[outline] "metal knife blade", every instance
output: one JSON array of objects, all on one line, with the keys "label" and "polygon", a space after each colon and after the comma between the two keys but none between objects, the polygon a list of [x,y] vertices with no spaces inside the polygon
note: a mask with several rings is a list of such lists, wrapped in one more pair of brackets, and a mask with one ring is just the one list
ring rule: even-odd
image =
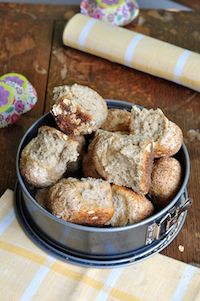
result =
[{"label": "metal knife blade", "polygon": [[[186,6],[182,5],[170,0],[137,0],[138,3],[140,8],[143,9],[161,9],[173,11],[191,11],[192,9]],[[82,0],[18,0],[17,2],[20,3],[30,3],[39,4],[43,3],[50,4],[70,4],[79,5],[81,1]],[[6,2],[11,2],[9,3],[16,2],[16,1],[17,0],[8,0]],[[4,0],[0,0],[0,2],[4,2],[6,1]]]},{"label": "metal knife blade", "polygon": [[138,3],[140,8],[147,9],[161,9],[173,11],[191,11],[192,9],[186,6],[180,4],[173,1],[167,0],[159,0],[161,1],[153,0],[137,0]]}]

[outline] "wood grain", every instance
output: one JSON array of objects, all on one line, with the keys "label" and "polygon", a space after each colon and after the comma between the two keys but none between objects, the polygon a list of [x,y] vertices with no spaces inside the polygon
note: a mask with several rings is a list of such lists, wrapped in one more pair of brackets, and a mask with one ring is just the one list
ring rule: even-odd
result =
[{"label": "wood grain", "polygon": [[14,189],[16,181],[16,171],[15,167],[16,163],[16,154],[18,146],[22,137],[26,131],[36,119],[35,117],[30,117],[26,116],[29,114],[26,114],[16,123],[12,126],[7,127],[9,128],[0,129],[0,154],[1,158],[0,163],[0,196],[4,193],[6,189],[11,188],[9,189]]},{"label": "wood grain", "polygon": [[191,0],[193,1],[189,0],[179,0],[177,1],[177,0],[175,1],[179,3],[185,5],[195,10],[200,10],[200,1],[198,0]]},{"label": "wood grain", "polygon": [[37,4],[37,5],[18,3],[0,3],[0,16],[12,17],[20,19],[29,19],[36,20],[40,19],[45,20],[68,20],[74,13],[78,13],[80,10],[78,6],[74,5],[55,5]]},{"label": "wood grain", "polygon": [[48,22],[40,20],[35,21],[31,20],[26,20],[8,19],[4,17],[0,19],[0,73],[3,74],[9,72],[18,72],[24,74],[31,82],[37,90],[39,100],[36,106],[29,114],[29,116],[40,116],[42,113],[45,97],[48,74],[49,59],[51,51],[51,43],[53,27],[53,22],[48,20]]},{"label": "wood grain", "polygon": [[[52,90],[54,86],[64,84],[71,84],[75,82],[89,86],[95,89],[105,98],[125,100],[145,106],[155,108],[159,106],[169,118],[178,124],[183,130],[191,161],[191,174],[188,188],[190,196],[194,199],[193,207],[189,210],[186,222],[181,232],[171,245],[164,250],[163,254],[189,263],[200,264],[200,199],[198,189],[200,178],[200,142],[197,137],[191,135],[191,130],[197,131],[200,127],[200,94],[196,92],[173,83],[105,60],[67,47],[63,47],[61,37],[63,28],[68,18],[78,11],[78,7],[33,5],[0,4],[0,72],[17,71],[26,75],[37,89],[39,96],[39,102],[33,111],[25,115],[13,126],[6,129],[0,129],[0,153],[2,160],[0,160],[0,195],[4,192],[6,188],[14,188],[15,179],[15,157],[18,144],[24,132],[31,123],[45,111],[49,111],[52,101]],[[199,14],[182,12],[178,13],[148,10],[141,12],[137,21],[127,27],[128,28],[200,53]],[[184,246],[184,252],[180,252],[179,245]]]},{"label": "wood grain", "polygon": [[20,141],[27,128],[31,125],[35,119],[42,115],[44,105],[48,75],[50,52],[51,54],[51,43],[53,27],[53,22],[48,20],[48,22],[40,20],[35,21],[29,20],[8,19],[4,17],[0,19],[0,74],[8,72],[18,72],[24,74],[29,79],[36,89],[38,96],[38,102],[34,108],[34,109],[22,116],[19,122],[14,125],[4,129],[0,129],[0,154],[1,158],[0,163],[0,195],[8,188],[14,188],[16,179],[15,174],[15,160],[17,148]]}]

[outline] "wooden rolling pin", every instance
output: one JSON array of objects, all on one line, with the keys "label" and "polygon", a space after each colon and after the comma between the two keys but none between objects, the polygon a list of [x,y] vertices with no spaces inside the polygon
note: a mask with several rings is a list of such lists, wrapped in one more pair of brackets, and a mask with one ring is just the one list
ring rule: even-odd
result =
[{"label": "wooden rolling pin", "polygon": [[200,92],[200,54],[181,48],[159,40],[131,31],[127,29],[114,26],[81,14],[77,14],[72,17],[65,27],[63,34],[63,43],[66,45],[86,52],[127,66],[151,74],[177,83]]}]

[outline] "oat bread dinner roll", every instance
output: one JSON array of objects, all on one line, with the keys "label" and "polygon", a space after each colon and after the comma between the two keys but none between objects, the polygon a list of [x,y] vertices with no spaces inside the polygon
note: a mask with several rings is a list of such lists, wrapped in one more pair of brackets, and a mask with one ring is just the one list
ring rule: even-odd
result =
[{"label": "oat bread dinner roll", "polygon": [[180,187],[181,183],[182,177],[181,165],[180,165],[179,161],[172,157],[167,157],[165,158],[161,158],[155,161],[151,177],[151,184],[149,194],[151,197],[153,203],[162,207],[166,206],[172,199],[178,191]]},{"label": "oat bread dinner roll", "polygon": [[29,183],[36,187],[45,187],[49,186],[53,184],[60,179],[67,169],[67,165],[71,162],[75,162],[79,155],[77,150],[78,148],[78,142],[59,131],[54,128],[47,126],[43,126],[39,128],[37,137],[32,139],[25,147],[22,152],[20,162],[20,170],[22,175],[27,181]]},{"label": "oat bread dinner roll", "polygon": [[154,147],[154,157],[171,156],[178,152],[183,142],[183,135],[181,129],[175,124],[167,119],[166,117],[160,109],[153,110],[153,109],[148,110],[144,108],[142,109],[138,108],[137,106],[133,106],[131,111],[130,132],[133,134],[140,135],[146,139],[152,139]]},{"label": "oat bread dinner roll", "polygon": [[83,157],[85,152],[86,141],[84,136],[83,135],[81,136],[73,136],[74,140],[78,142],[78,145],[77,150],[79,155],[76,161],[70,162],[67,165],[67,175],[71,175],[75,174],[80,171]]},{"label": "oat bread dinner roll", "polygon": [[106,121],[102,124],[101,129],[108,131],[115,132],[119,131],[122,132],[129,132],[130,122],[131,113],[125,110],[115,109],[108,109],[108,113]]},{"label": "oat bread dinner roll", "polygon": [[48,193],[49,187],[44,187],[46,188],[37,189],[36,193],[35,194],[35,198],[39,205],[44,208],[46,209],[46,202]]},{"label": "oat bread dinner roll", "polygon": [[93,152],[93,162],[96,170],[99,175],[111,183],[131,188],[135,191],[139,193],[145,194],[149,191],[151,174],[153,161],[153,156],[152,143],[148,141],[140,140],[140,137],[135,136],[131,135],[122,135],[117,133],[113,133],[101,130],[98,130],[95,137],[89,147],[89,152],[92,148]]},{"label": "oat bread dinner roll", "polygon": [[55,103],[52,107],[51,111],[59,128],[65,133],[69,135],[82,135],[89,134],[98,129],[103,124],[107,117],[107,111],[108,113],[107,105],[105,101],[97,92],[92,89],[88,87],[77,84],[70,86],[66,86],[56,87],[54,90],[54,97]]},{"label": "oat bread dinner roll", "polygon": [[113,216],[109,223],[113,226],[117,227],[118,226],[124,226],[128,224],[133,224],[139,222],[148,217],[152,214],[154,209],[152,204],[145,196],[136,193],[130,189],[116,185],[112,185],[112,190],[114,207],[115,211]]},{"label": "oat bread dinner roll", "polygon": [[95,226],[101,226],[110,220],[114,213],[114,209],[112,199],[112,194],[111,187],[109,183],[101,179],[83,178],[81,180],[73,178],[68,178],[66,179],[62,179],[51,188],[50,189],[48,195],[48,208],[52,213],[58,217],[70,222],[79,224]]},{"label": "oat bread dinner roll", "polygon": [[83,157],[82,164],[82,169],[84,177],[90,177],[95,178],[97,179],[102,177],[98,174],[98,173],[95,167],[93,160],[93,151],[91,150]]}]

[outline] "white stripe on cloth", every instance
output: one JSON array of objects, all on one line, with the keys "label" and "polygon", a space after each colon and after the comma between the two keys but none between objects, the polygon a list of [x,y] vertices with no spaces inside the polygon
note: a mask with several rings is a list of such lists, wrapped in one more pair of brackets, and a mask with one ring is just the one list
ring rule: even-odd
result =
[{"label": "white stripe on cloth", "polygon": [[184,50],[180,56],[179,57],[177,61],[176,65],[174,69],[174,78],[175,82],[179,83],[179,78],[181,75],[183,71],[183,69],[187,60],[191,54],[192,52],[188,50]]},{"label": "white stripe on cloth", "polygon": [[174,294],[171,300],[172,301],[176,301],[180,300],[181,301],[185,293],[192,278],[197,269],[194,267],[190,265],[189,265],[187,266],[186,266],[185,270],[181,278]]},{"label": "white stripe on cloth", "polygon": [[56,259],[50,256],[48,256],[47,259],[50,263],[50,265],[49,267],[45,266],[41,266],[33,278],[29,285],[24,292],[21,298],[20,297],[20,301],[30,301],[33,297],[39,288],[44,279],[50,270],[51,268],[51,266]]},{"label": "white stripe on cloth", "polygon": [[140,34],[136,34],[131,40],[126,50],[124,57],[125,63],[127,66],[131,66],[131,62],[132,62],[135,49],[138,44],[144,37],[144,35]]},{"label": "white stripe on cloth", "polygon": [[104,284],[103,288],[101,290],[97,296],[95,300],[96,301],[103,301],[107,300],[108,297],[110,292],[121,275],[124,269],[125,268],[118,268],[113,270],[112,270]]},{"label": "white stripe on cloth", "polygon": [[4,217],[0,223],[0,234],[1,236],[10,225],[13,221],[15,217],[14,209],[10,209],[12,210],[9,210],[8,214]]},{"label": "white stripe on cloth", "polygon": [[78,43],[81,48],[85,45],[85,42],[88,35],[94,25],[94,24],[98,21],[94,19],[90,19],[83,28],[81,32],[80,33],[78,40]]}]

